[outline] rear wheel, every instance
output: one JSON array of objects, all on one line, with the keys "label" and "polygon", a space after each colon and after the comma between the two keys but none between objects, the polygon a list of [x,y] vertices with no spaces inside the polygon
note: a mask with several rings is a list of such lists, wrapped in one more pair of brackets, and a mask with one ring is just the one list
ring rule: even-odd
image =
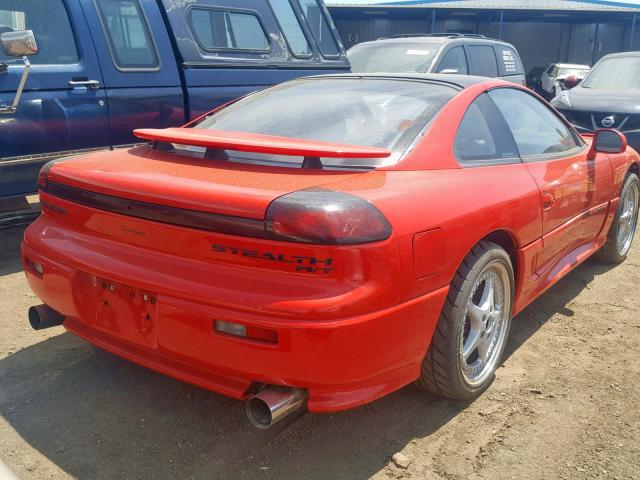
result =
[{"label": "rear wheel", "polygon": [[618,264],[625,260],[631,247],[637,226],[638,218],[638,211],[640,204],[640,181],[635,173],[630,173],[627,176],[623,185],[615,217],[613,221],[606,240],[598,255],[600,259],[608,263]]},{"label": "rear wheel", "polygon": [[510,328],[514,283],[513,269],[509,255],[500,246],[483,240],[466,257],[452,281],[447,299],[422,367],[422,375],[416,384],[437,394],[456,399],[468,400],[476,397],[490,385],[502,356]]}]

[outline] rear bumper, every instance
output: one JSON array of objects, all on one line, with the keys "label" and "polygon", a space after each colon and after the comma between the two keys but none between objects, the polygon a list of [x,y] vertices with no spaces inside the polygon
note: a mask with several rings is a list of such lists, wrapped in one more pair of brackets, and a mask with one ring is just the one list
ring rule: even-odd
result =
[{"label": "rear bumper", "polygon": [[[151,369],[237,399],[246,399],[255,383],[283,385],[308,389],[308,409],[313,412],[331,412],[355,407],[379,398],[409,383],[417,378],[447,292],[446,287],[410,301],[361,315],[317,320],[294,319],[289,315],[262,314],[232,308],[215,298],[208,302],[193,299],[187,291],[181,292],[159,285],[152,289],[135,281],[123,281],[118,272],[94,271],[92,267],[43,247],[40,229],[27,230],[23,247],[23,263],[26,258],[43,266],[44,273],[40,274],[24,263],[29,285],[42,301],[65,315],[65,328],[99,347]],[[213,327],[215,320],[223,320],[275,330],[278,334],[277,344],[247,340],[218,333]],[[145,294],[154,302],[142,301]]]}]

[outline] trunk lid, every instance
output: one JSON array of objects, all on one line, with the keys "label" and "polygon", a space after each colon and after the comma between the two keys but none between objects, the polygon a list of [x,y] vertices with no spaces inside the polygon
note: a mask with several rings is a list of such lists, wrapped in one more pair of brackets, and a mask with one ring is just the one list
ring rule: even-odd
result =
[{"label": "trunk lid", "polygon": [[252,165],[191,157],[175,153],[158,151],[145,145],[126,150],[104,151],[53,163],[47,171],[47,181],[66,185],[80,189],[120,198],[197,211],[256,219],[263,219],[268,206],[274,199],[291,192],[354,178],[364,173]]}]

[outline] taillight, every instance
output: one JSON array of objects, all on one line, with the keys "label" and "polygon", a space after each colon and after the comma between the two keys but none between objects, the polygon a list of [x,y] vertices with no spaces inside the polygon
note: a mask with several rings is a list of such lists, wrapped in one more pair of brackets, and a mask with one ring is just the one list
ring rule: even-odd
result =
[{"label": "taillight", "polygon": [[391,227],[386,219],[377,208],[362,198],[346,193],[320,189],[308,189],[287,194],[274,200],[268,207],[265,220],[267,236],[273,239],[306,243],[329,244],[352,244],[373,242],[383,240],[391,235]]},{"label": "taillight", "polygon": [[46,192],[47,188],[48,178],[48,174],[41,169],[40,173],[39,174],[37,183],[38,185],[38,189]]},{"label": "taillight", "polygon": [[45,164],[40,170],[38,178],[38,186],[39,190],[47,192],[48,182],[48,178],[49,172],[54,165],[55,164],[72,157],[61,157],[50,161]]}]

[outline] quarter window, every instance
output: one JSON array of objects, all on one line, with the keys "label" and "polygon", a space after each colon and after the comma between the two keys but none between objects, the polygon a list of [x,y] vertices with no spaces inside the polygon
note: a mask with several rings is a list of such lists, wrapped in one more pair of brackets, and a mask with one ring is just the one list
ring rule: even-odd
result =
[{"label": "quarter window", "polygon": [[489,95],[506,120],[513,135],[520,154],[524,158],[565,152],[581,146],[571,130],[562,120],[540,101],[528,93],[510,88],[501,88],[490,91]]},{"label": "quarter window", "polygon": [[495,105],[487,94],[481,94],[468,108],[461,122],[456,135],[454,146],[456,157],[464,164],[473,165],[515,163],[520,161],[517,149],[510,131]]},{"label": "quarter window", "polygon": [[523,74],[523,69],[519,58],[516,52],[511,48],[501,45],[495,45],[495,51],[498,57],[499,69],[499,73],[501,76],[518,75]]},{"label": "quarter window", "polygon": [[488,77],[498,77],[498,69],[495,54],[492,46],[478,45],[467,45],[469,55],[468,56],[470,74]]},{"label": "quarter window", "polygon": [[458,46],[450,49],[446,52],[439,64],[437,69],[437,73],[441,73],[447,71],[446,73],[468,74],[466,54],[465,56],[464,47]]},{"label": "quarter window", "polygon": [[327,57],[339,55],[338,47],[326,17],[325,16],[318,0],[299,0],[302,11],[319,48],[322,55]]},{"label": "quarter window", "polygon": [[211,50],[244,50],[265,51],[269,50],[269,41],[259,19],[255,14],[242,12],[211,9],[194,8],[190,11],[191,25],[197,39],[203,48]]},{"label": "quarter window", "polygon": [[[29,58],[32,64],[74,64],[78,62],[78,53],[67,11],[61,0],[52,0],[45,2],[38,0],[0,0],[0,34],[13,31],[29,29],[33,31],[38,43],[39,53]],[[0,48],[0,61],[11,60]]]},{"label": "quarter window", "polygon": [[101,18],[116,66],[123,69],[153,69],[159,67],[159,62],[142,10],[137,0],[97,0],[98,11]]},{"label": "quarter window", "polygon": [[312,52],[307,39],[304,34],[298,19],[291,5],[288,0],[270,0],[270,4],[287,43],[290,49],[295,56],[310,56]]}]

